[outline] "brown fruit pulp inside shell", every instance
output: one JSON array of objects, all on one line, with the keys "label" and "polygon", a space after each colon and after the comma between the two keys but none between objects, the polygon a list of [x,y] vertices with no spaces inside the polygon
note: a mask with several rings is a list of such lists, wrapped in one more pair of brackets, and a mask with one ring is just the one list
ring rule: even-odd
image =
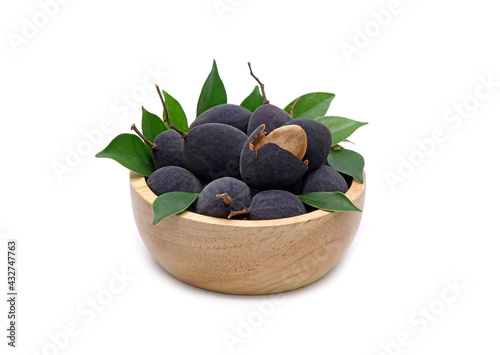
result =
[{"label": "brown fruit pulp inside shell", "polygon": [[252,140],[250,143],[250,150],[256,150],[268,143],[273,143],[277,145],[281,148],[287,150],[298,158],[302,160],[305,155],[307,148],[307,135],[303,128],[297,125],[291,125],[280,127],[272,131],[270,134],[266,135],[265,129],[265,125],[261,125],[262,129]]}]

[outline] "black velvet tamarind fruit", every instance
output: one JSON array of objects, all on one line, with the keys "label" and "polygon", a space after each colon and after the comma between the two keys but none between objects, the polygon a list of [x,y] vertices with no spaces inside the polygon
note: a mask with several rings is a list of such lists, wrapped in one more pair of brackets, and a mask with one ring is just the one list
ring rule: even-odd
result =
[{"label": "black velvet tamarind fruit", "polygon": [[177,191],[193,193],[200,193],[202,190],[202,186],[200,182],[196,177],[196,176],[186,169],[175,166],[167,166],[159,169],[153,172],[147,179],[147,184],[152,191],[158,196],[159,196],[165,193]]},{"label": "black velvet tamarind fruit", "polygon": [[249,220],[263,220],[283,218],[298,216],[307,212],[305,206],[299,198],[290,192],[281,190],[267,190],[259,193],[254,196],[249,207],[239,211],[235,211],[231,213],[230,217],[241,215],[247,215]]},{"label": "black velvet tamarind fruit", "polygon": [[193,128],[187,133],[183,132],[173,125],[169,117],[164,99],[158,86],[156,85],[165,113],[165,120],[170,128],[178,132],[183,140],[183,155],[187,168],[201,180],[208,183],[218,178],[227,176],[232,177],[239,177],[239,165],[240,155],[243,145],[247,138],[246,134],[234,127],[226,124],[218,123],[208,123],[197,126]]},{"label": "black velvet tamarind fruit", "polygon": [[280,108],[274,105],[268,103],[258,107],[252,114],[249,120],[247,130],[247,134],[249,134],[255,130],[259,125],[265,124],[267,128],[269,133],[287,123],[292,121],[292,117],[286,112]]},{"label": "black velvet tamarind fruit", "polygon": [[168,130],[161,133],[151,142],[140,132],[134,123],[131,128],[133,130],[151,147],[153,163],[155,170],[168,166],[178,166],[186,169],[186,165],[183,156],[183,141],[180,134],[173,130]]},{"label": "black velvet tamarind fruit", "polygon": [[241,106],[232,104],[222,104],[213,107],[205,111],[196,118],[190,126],[190,129],[206,123],[220,123],[230,125],[240,130],[246,134],[249,120],[252,113],[251,111]]},{"label": "black velvet tamarind fruit", "polygon": [[248,137],[241,131],[232,126],[218,123],[207,123],[191,129],[184,139],[183,155],[188,169],[203,181],[207,183],[219,178],[227,176],[232,177],[239,177],[239,163],[241,151],[245,142]]},{"label": "black velvet tamarind fruit", "polygon": [[269,103],[265,94],[264,85],[253,73],[250,63],[248,63],[249,68],[251,76],[259,83],[261,90],[263,98],[263,105],[259,106],[252,114],[249,119],[247,130],[247,134],[249,135],[258,127],[263,124],[265,125],[268,133],[270,133],[275,129],[280,127],[286,123],[292,120],[292,116],[285,111],[278,107]]},{"label": "black velvet tamarind fruit", "polygon": [[346,181],[342,175],[337,171],[331,167],[326,165],[322,165],[317,169],[309,174],[304,180],[302,190],[302,194],[313,192],[333,192],[338,191],[344,193],[346,193],[349,187]]},{"label": "black velvet tamarind fruit", "polygon": [[224,177],[213,181],[204,187],[197,200],[196,212],[201,214],[215,217],[226,218],[230,215],[231,211],[238,211],[248,207],[251,201],[251,195],[249,187],[243,181],[230,177]]}]

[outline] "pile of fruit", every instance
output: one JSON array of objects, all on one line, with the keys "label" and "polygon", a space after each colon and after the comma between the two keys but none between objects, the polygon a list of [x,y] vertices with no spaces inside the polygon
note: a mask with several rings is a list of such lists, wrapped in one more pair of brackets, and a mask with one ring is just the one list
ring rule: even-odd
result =
[{"label": "pile of fruit", "polygon": [[250,74],[259,84],[240,105],[228,104],[225,89],[214,61],[212,70],[203,87],[198,103],[197,117],[189,127],[182,107],[172,96],[156,87],[163,106],[163,119],[143,109],[142,132],[133,124],[132,129],[138,135],[122,134],[115,138],[97,157],[111,158],[133,171],[145,176],[148,186],[158,197],[153,204],[154,224],[169,216],[188,210],[212,217],[257,220],[284,218],[300,215],[317,208],[332,211],[359,211],[345,195],[353,179],[363,183],[364,159],[357,153],[337,146],[365,123],[341,117],[324,116],[335,94],[327,93],[312,93],[301,96],[282,109],[270,103],[266,98],[264,86],[254,74],[249,62]]}]

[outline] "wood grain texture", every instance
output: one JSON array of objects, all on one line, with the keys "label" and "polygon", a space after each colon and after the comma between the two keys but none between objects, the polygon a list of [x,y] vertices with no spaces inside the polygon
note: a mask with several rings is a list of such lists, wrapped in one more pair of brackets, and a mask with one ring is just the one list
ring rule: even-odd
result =
[{"label": "wood grain texture", "polygon": [[[153,216],[151,207],[156,195],[148,188],[144,177],[132,172],[130,176],[130,185],[132,205],[137,228],[145,245],[153,257],[165,270],[178,279],[195,286],[219,292],[235,294],[266,294],[287,291],[308,285],[325,275],[342,257],[356,235],[362,216],[361,212],[328,212],[319,210],[295,217],[273,220],[259,221],[229,220],[201,215],[187,211],[165,219],[155,226],[152,225]],[[366,177],[363,184],[354,181],[346,194],[359,209],[364,208]]]}]

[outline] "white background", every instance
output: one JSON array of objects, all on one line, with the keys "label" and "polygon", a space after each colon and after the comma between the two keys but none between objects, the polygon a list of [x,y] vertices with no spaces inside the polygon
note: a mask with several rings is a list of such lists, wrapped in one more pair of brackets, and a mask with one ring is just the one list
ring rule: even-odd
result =
[{"label": "white background", "polygon": [[[5,238],[19,239],[19,335],[17,354],[138,354],[237,354],[499,354],[500,312],[498,198],[498,123],[500,108],[500,62],[498,9],[492,0],[456,1],[401,1],[395,12],[389,1],[304,1],[222,0],[230,9],[221,14],[216,11],[213,1],[68,1],[44,17],[39,1],[3,2],[0,9],[1,171],[0,232],[4,234],[1,263],[5,265]],[[330,91],[336,94],[329,113],[371,123],[352,135],[356,150],[366,157],[367,199],[361,227],[349,251],[333,271],[313,285],[288,293],[270,307],[271,296],[250,297],[223,295],[187,286],[165,273],[148,254],[136,230],[130,205],[127,170],[111,160],[93,158],[117,134],[127,132],[132,122],[140,123],[140,105],[158,114],[162,111],[151,81],[141,89],[150,67],[165,73],[156,81],[183,104],[190,120],[194,119],[197,98],[215,58],[231,103],[239,103],[256,85],[245,66],[249,60],[266,87],[269,100],[282,107],[294,98],[310,91]],[[93,318],[87,300],[105,291],[116,272],[133,276]],[[271,310],[251,333],[241,334],[241,323],[256,315],[264,304]],[[61,177],[54,172],[55,164],[67,165],[68,151],[89,148]],[[84,132],[93,132],[107,122],[113,125],[98,141],[89,144]],[[1,301],[0,329],[7,327],[5,302]],[[68,339],[61,334],[68,325],[76,327],[77,335]],[[436,128],[446,135],[439,142],[429,143]],[[449,283],[459,282],[466,290],[447,291]],[[231,348],[224,339],[230,334],[241,340]],[[0,353],[10,353],[2,330]],[[355,54],[346,55],[341,48],[358,44]],[[430,307],[432,322],[419,313]],[[480,80],[497,82],[489,91]],[[396,183],[388,183],[388,175],[400,176]],[[25,20],[38,26],[29,33]],[[0,275],[2,291],[6,286],[6,275]],[[453,112],[463,106],[462,118]],[[428,142],[423,149],[416,142]]]}]

